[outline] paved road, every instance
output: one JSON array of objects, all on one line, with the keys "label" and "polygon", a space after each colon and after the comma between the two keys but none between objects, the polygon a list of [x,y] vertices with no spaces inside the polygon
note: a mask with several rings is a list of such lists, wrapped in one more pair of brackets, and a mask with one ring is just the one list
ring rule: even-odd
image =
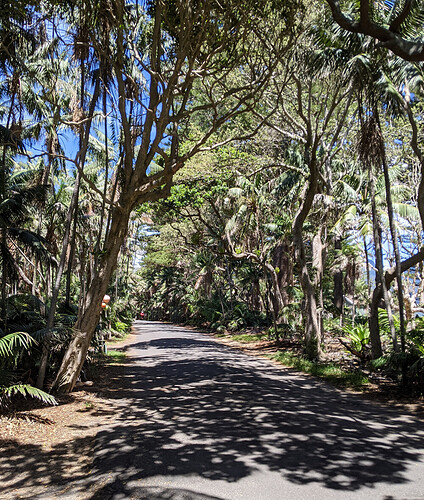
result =
[{"label": "paved road", "polygon": [[133,391],[125,395],[117,394],[114,403],[119,415],[118,423],[98,433],[92,480],[104,486],[91,498],[97,499],[248,500],[315,499],[424,499],[424,424],[412,416],[384,408],[355,396],[346,394],[313,379],[278,367],[268,361],[252,357],[217,343],[209,336],[173,326],[144,321],[136,323],[137,338],[127,351],[134,361],[128,371]]}]

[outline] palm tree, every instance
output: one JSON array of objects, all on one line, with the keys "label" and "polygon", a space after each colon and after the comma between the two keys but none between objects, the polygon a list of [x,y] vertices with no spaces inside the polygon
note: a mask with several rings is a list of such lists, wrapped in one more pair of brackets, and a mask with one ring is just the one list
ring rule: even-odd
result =
[{"label": "palm tree", "polygon": [[[387,212],[395,263],[398,299],[401,321],[401,347],[405,350],[405,326],[403,304],[402,270],[404,266],[401,259],[395,222],[394,204],[392,200],[392,191],[387,159],[385,142],[382,136],[382,128],[380,122],[380,113],[388,119],[402,112],[401,106],[402,96],[399,90],[412,77],[416,76],[418,70],[394,57],[387,57],[386,51],[360,35],[341,33],[339,29],[328,28],[321,32],[320,42],[334,55],[335,60],[343,60],[350,72],[352,81],[357,93],[361,132],[360,155],[369,172],[369,184],[373,215],[375,253],[378,271],[377,275],[378,285],[374,291],[371,303],[370,327],[374,358],[382,355],[377,312],[381,294],[383,294],[388,312],[390,326],[395,350],[397,349],[396,333],[390,311],[387,276],[384,272],[381,237],[381,225],[375,202],[375,178],[381,170],[384,176]],[[395,24],[400,20],[398,6],[394,5],[390,13],[387,5],[382,7],[382,15],[393,16],[391,20]],[[407,17],[411,14],[410,21],[418,14],[408,10]],[[407,23],[401,28],[410,29],[412,25],[407,28]]]},{"label": "palm tree", "polygon": [[32,220],[32,211],[42,204],[45,198],[47,186],[39,184],[41,171],[28,168],[21,170],[14,168],[11,157],[7,155],[5,164],[9,167],[7,171],[3,170],[2,183],[0,190],[0,256],[2,268],[2,320],[7,321],[7,305],[8,285],[10,279],[22,280],[28,285],[33,285],[20,266],[17,257],[17,249],[21,247],[28,250],[39,259],[43,261],[51,261],[51,256],[46,247],[46,240],[38,233],[30,229],[28,225]]}]

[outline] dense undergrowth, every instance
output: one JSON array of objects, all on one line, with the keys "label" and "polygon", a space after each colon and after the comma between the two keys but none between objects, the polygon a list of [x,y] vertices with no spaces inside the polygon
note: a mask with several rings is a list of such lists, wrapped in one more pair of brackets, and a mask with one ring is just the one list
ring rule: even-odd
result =
[{"label": "dense undergrowth", "polygon": [[[7,315],[1,323],[0,350],[0,407],[6,408],[12,399],[18,395],[36,398],[47,404],[56,404],[55,398],[47,392],[64,353],[68,346],[74,333],[73,326],[76,320],[78,311],[76,307],[70,307],[62,304],[58,307],[54,329],[47,329],[48,306],[35,296],[22,294],[9,297]],[[102,313],[101,320],[92,341],[91,346],[82,377],[90,364],[95,363],[98,357],[105,349],[105,341],[110,339],[123,340],[130,331],[135,315],[130,303],[126,298],[122,299],[113,300]],[[45,392],[35,387],[38,372],[42,355],[42,348],[43,344],[49,351],[46,388]]]}]

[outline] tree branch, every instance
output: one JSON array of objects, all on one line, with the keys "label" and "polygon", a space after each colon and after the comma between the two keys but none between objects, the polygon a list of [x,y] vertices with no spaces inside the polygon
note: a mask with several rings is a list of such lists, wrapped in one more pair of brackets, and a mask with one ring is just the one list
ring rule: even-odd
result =
[{"label": "tree branch", "polygon": [[360,21],[358,22],[347,16],[342,12],[339,0],[326,0],[331,10],[333,18],[338,25],[349,32],[363,34],[371,37],[379,41],[381,46],[390,50],[396,55],[405,60],[413,62],[424,61],[424,42],[407,40],[401,35],[397,31],[402,23],[410,13],[410,7],[405,6],[401,14],[393,21],[392,26],[388,29],[381,26],[373,22],[369,17],[369,4],[368,0],[360,0]]}]

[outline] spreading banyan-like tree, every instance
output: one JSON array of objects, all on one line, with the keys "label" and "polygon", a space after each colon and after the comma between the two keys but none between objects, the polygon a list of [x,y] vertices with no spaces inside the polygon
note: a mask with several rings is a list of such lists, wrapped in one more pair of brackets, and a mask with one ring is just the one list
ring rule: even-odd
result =
[{"label": "spreading banyan-like tree", "polygon": [[[287,50],[295,24],[291,8],[281,3],[281,9],[273,10],[268,2],[227,2],[223,5],[213,1],[192,4],[188,2],[167,3],[159,0],[152,3],[127,5],[122,2],[104,2],[102,16],[107,15],[110,27],[109,40],[111,46],[110,55],[98,44],[99,12],[93,5],[88,46],[107,58],[112,68],[113,88],[112,92],[121,133],[119,162],[116,166],[117,188],[105,200],[111,211],[108,232],[75,326],[76,333],[66,353],[54,384],[59,391],[70,391],[75,384],[99,319],[101,301],[114,271],[120,249],[125,239],[131,212],[137,205],[168,196],[173,176],[188,160],[205,147],[212,147],[208,142],[213,132],[248,110],[261,96],[279,57]],[[179,148],[181,129],[185,122],[200,112],[208,116],[207,129],[199,136],[193,138],[184,151]],[[192,92],[195,87],[202,90],[203,102],[192,102]],[[163,167],[151,174],[150,166],[160,156]],[[273,34],[265,27],[271,17],[275,19]],[[89,112],[84,129],[87,135],[91,116]],[[236,75],[239,70],[243,79]],[[77,165],[82,176],[82,168]]]},{"label": "spreading banyan-like tree", "polygon": [[[32,259],[30,252],[25,253],[37,277],[45,260],[44,293],[49,306],[38,384],[42,388],[49,355],[49,339],[62,295],[68,310],[74,300],[79,306],[73,336],[53,385],[59,391],[73,390],[101,315],[101,300],[109,287],[122,252],[127,248],[128,229],[135,207],[169,197],[176,173],[189,163],[208,161],[207,152],[218,151],[217,162],[209,166],[220,170],[226,161],[219,157],[231,143],[242,157],[257,138],[255,153],[244,155],[245,165],[220,186],[215,198],[202,193],[203,205],[195,211],[186,199],[187,216],[178,228],[184,237],[192,237],[195,267],[201,272],[190,292],[194,297],[201,289],[212,300],[214,284],[223,315],[236,296],[257,311],[270,308],[276,333],[291,306],[289,294],[296,293],[303,319],[306,354],[311,358],[321,358],[330,260],[340,251],[355,227],[340,224],[355,203],[342,201],[339,195],[346,167],[360,172],[362,182],[370,194],[377,279],[370,305],[372,354],[380,356],[378,313],[382,295],[389,313],[393,343],[397,349],[397,334],[390,316],[389,286],[396,276],[401,323],[401,344],[404,349],[402,273],[422,259],[421,251],[401,261],[397,209],[390,169],[392,159],[385,143],[384,120],[407,119],[411,128],[411,146],[422,170],[424,156],[419,145],[420,122],[416,106],[420,98],[420,68],[388,55],[387,46],[396,54],[419,58],[419,49],[403,42],[419,31],[420,9],[412,2],[397,2],[377,15],[368,2],[343,3],[343,15],[338,2],[329,2],[335,19],[347,32],[329,25],[322,4],[303,18],[303,32],[299,29],[298,2],[264,1],[197,2],[156,0],[148,2],[57,0],[37,5],[31,1],[9,2],[1,15],[3,40],[0,52],[3,103],[1,136],[2,172],[2,205],[6,207],[26,190],[25,208],[12,213],[5,209],[1,224],[3,289],[2,304],[6,304],[9,283],[16,272],[34,292],[36,284],[6,256],[14,245],[11,238],[31,233],[39,253]],[[17,153],[24,153],[41,167],[39,184],[46,198],[41,201],[37,224],[29,220],[27,209],[35,213],[38,204],[30,202],[29,174],[16,168]],[[382,206],[387,214],[394,268],[384,271],[382,235]],[[175,290],[174,306],[184,296],[184,280],[171,284],[172,272],[163,272],[163,283]],[[333,273],[338,315],[343,308],[342,267]],[[420,176],[416,206],[423,215],[424,181]],[[379,207],[375,183],[384,177],[385,199]],[[213,257],[195,248],[196,238]],[[362,131],[362,148],[356,148],[358,130]],[[242,287],[251,279],[250,299]],[[25,232],[10,232],[11,227],[25,226]],[[349,149],[350,158],[343,158],[343,149]],[[44,147],[30,149],[35,140]],[[361,33],[380,39],[379,44]],[[374,31],[383,23],[383,31]]]}]

